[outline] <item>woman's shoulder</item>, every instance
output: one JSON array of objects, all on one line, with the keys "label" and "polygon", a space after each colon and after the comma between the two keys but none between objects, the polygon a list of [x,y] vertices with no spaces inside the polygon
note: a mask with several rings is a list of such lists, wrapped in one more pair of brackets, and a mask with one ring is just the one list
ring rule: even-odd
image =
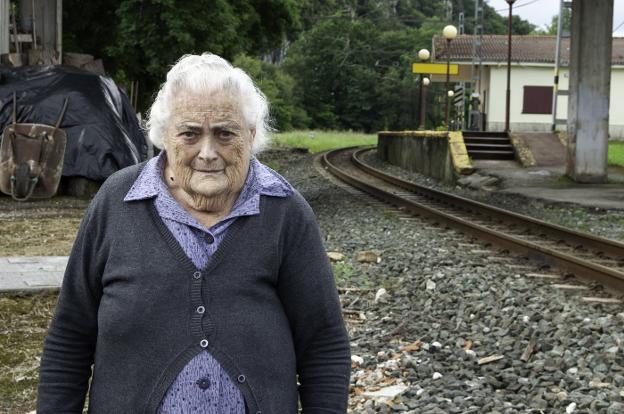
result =
[{"label": "woman's shoulder", "polygon": [[130,189],[145,165],[146,161],[141,163],[129,166],[117,171],[111,175],[104,181],[91,203],[92,205],[105,206],[110,207],[111,204],[119,203],[123,202],[123,198]]}]

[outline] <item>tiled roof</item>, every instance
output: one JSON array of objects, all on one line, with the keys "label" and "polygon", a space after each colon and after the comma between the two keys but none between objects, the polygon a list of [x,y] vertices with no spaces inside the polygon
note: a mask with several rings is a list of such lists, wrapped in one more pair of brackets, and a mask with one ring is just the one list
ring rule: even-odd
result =
[{"label": "tiled roof", "polygon": [[[556,44],[556,36],[521,36],[513,35],[512,40],[512,61],[526,63],[547,63],[554,64],[554,59]],[[484,62],[507,62],[507,35],[483,35],[482,58]],[[473,51],[473,43],[475,36],[471,35],[460,35],[452,41],[450,46],[451,60],[455,62],[472,61]],[[612,65],[624,65],[624,38],[613,38],[612,49]],[[446,61],[446,40],[441,36],[433,36],[433,61]],[[570,43],[570,38],[563,38],[561,45],[561,61],[563,65],[567,65],[569,61]]]}]

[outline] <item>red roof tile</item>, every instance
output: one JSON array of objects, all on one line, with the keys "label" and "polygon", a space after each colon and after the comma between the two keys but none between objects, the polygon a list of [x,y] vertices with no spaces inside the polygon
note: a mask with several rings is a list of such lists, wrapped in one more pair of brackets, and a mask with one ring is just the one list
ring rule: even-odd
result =
[{"label": "red roof tile", "polygon": [[[512,36],[512,61],[527,63],[547,63],[554,64],[556,41],[556,36],[518,36]],[[507,35],[483,35],[482,58],[484,62],[507,62]],[[460,35],[452,41],[450,46],[451,60],[455,62],[464,61],[472,61],[473,51],[473,41],[476,37],[472,35]],[[612,65],[624,65],[624,38],[613,38],[612,51]],[[433,36],[433,51],[432,55],[434,61],[446,61],[446,40],[441,36]],[[561,61],[564,66],[569,62],[570,38],[563,38],[561,46]]]}]

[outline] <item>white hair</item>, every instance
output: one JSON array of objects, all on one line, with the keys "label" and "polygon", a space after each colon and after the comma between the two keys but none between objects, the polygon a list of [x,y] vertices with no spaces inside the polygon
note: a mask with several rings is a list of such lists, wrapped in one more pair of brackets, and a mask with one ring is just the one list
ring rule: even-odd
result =
[{"label": "white hair", "polygon": [[186,91],[204,91],[208,93],[223,91],[239,94],[243,116],[250,129],[255,129],[255,134],[252,151],[256,154],[265,147],[268,141],[268,134],[271,130],[270,125],[268,102],[265,96],[258,88],[248,74],[241,69],[233,66],[226,60],[214,54],[205,53],[201,55],[185,55],[180,58],[167,74],[165,83],[161,87],[148,113],[147,125],[149,140],[159,149],[164,148],[164,139],[170,115],[172,99],[179,93]]}]

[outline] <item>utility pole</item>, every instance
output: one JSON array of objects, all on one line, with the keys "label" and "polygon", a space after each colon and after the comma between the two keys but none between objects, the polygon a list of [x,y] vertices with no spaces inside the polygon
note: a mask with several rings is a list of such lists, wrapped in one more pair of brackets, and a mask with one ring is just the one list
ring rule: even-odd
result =
[{"label": "utility pole", "polygon": [[507,67],[507,79],[506,100],[505,123],[504,131],[509,133],[510,127],[510,82],[511,66],[512,34],[512,11],[513,3],[517,0],[506,0],[509,5],[508,26],[508,44]]},{"label": "utility pole", "polygon": [[561,42],[562,35],[563,21],[564,0],[560,0],[558,20],[557,27],[557,34],[556,45],[555,58],[554,81],[553,91],[552,106],[552,120],[551,131],[554,132],[556,131],[557,109],[557,105],[559,85],[560,54]]}]

